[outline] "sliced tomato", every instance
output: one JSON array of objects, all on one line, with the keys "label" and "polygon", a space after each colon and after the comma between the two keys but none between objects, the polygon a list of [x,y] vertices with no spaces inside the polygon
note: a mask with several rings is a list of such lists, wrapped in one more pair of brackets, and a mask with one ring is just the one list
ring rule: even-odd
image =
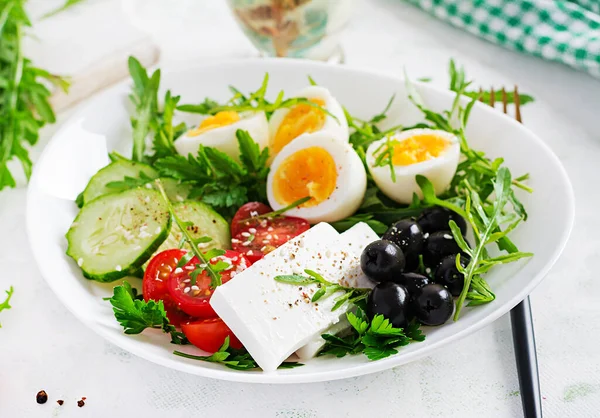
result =
[{"label": "sliced tomato", "polygon": [[240,207],[234,216],[231,223],[231,235],[234,236],[253,227],[259,226],[259,221],[251,218],[271,212],[273,211],[268,205],[258,202],[249,202]]},{"label": "sliced tomato", "polygon": [[168,280],[171,274],[175,269],[177,264],[186,251],[178,249],[171,249],[161,252],[153,257],[146,268],[143,280],[143,295],[145,301],[152,300],[162,300],[169,320],[174,325],[178,327],[181,323],[190,320],[189,316],[180,309],[169,293],[167,286]]},{"label": "sliced tomato", "polygon": [[[195,284],[192,284],[193,280],[191,274],[197,267],[199,263],[198,259],[194,257],[182,268],[176,269],[172,272],[168,280],[167,288],[170,295],[180,309],[192,317],[205,319],[217,317],[217,315],[210,305],[209,301],[214,291],[210,286],[212,281],[210,275],[205,271],[197,275]],[[213,258],[210,263],[214,265],[221,259],[232,266],[230,268],[221,272],[221,280],[224,284],[237,274],[245,269],[251,264],[245,256],[237,252],[228,250],[223,256]]]},{"label": "sliced tomato", "polygon": [[232,238],[232,247],[234,250],[244,254],[253,263],[259,260],[267,254],[296,236],[306,231],[310,228],[310,224],[306,220],[295,217],[290,217],[280,216],[272,218],[262,218],[252,227],[245,231],[240,232]]},{"label": "sliced tomato", "polygon": [[242,348],[242,344],[225,323],[219,318],[210,318],[186,323],[181,325],[182,331],[190,342],[197,347],[207,352],[214,353],[222,346],[227,336],[230,336],[229,345],[233,348],[238,349]]}]

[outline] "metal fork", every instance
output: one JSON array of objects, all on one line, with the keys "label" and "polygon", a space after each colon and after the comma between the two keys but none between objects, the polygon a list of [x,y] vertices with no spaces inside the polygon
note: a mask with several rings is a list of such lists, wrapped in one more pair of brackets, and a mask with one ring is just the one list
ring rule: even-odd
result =
[{"label": "metal fork", "polygon": [[[514,348],[518,374],[524,418],[542,418],[542,409],[538,367],[532,313],[529,295],[524,300],[512,309],[510,313]],[[515,119],[522,124],[522,119],[520,107],[520,99],[517,86],[514,86],[514,95]],[[503,113],[508,114],[508,101],[506,89],[502,88],[501,92]],[[495,107],[496,101],[493,87],[490,92],[489,106]],[[482,94],[480,99],[483,103]]]}]

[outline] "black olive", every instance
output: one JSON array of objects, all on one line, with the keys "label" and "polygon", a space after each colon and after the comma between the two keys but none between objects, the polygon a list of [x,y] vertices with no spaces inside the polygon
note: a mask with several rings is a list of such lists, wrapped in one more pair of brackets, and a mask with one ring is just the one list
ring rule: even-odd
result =
[{"label": "black olive", "polygon": [[450,231],[439,231],[430,234],[427,238],[426,252],[433,257],[429,257],[433,259],[437,258],[439,262],[444,256],[454,254],[460,253],[461,250]]},{"label": "black olive", "polygon": [[404,271],[405,263],[405,258],[401,249],[395,244],[386,240],[377,240],[368,245],[363,251],[361,257],[361,268],[365,275],[371,279],[377,282],[389,281],[398,276]]},{"label": "black olive", "polygon": [[418,273],[408,272],[400,275],[394,282],[401,285],[405,287],[409,294],[411,298],[416,294],[417,290],[430,283],[430,279],[426,276]]},{"label": "black olive", "polygon": [[407,326],[407,319],[406,310],[408,303],[408,292],[403,286],[390,282],[384,282],[375,286],[369,295],[367,303],[367,316],[372,320],[375,315],[380,314],[387,318],[394,327],[403,328]]},{"label": "black olive", "polygon": [[403,219],[392,225],[385,233],[382,238],[382,239],[390,241],[394,243],[400,247],[405,255],[405,256],[414,254],[418,254],[422,252],[425,241],[421,228],[416,221],[409,219]]},{"label": "black olive", "polygon": [[[463,289],[464,285],[464,274],[458,271],[456,264],[456,254],[444,257],[441,261],[435,272],[434,279],[436,283],[439,283],[447,287],[450,292],[453,296],[459,296]],[[462,267],[466,267],[468,264],[468,258],[462,255],[461,254],[460,261]]]},{"label": "black olive", "polygon": [[407,272],[415,272],[418,270],[419,266],[419,254],[406,254],[405,252],[405,266],[404,271]]},{"label": "black olive", "polygon": [[426,325],[435,326],[444,324],[452,315],[454,308],[454,302],[451,294],[445,287],[440,284],[428,284],[418,290],[414,297],[412,304],[415,315],[420,322]]},{"label": "black olive", "polygon": [[418,218],[417,223],[421,226],[423,233],[431,233],[444,230],[449,230],[449,221],[453,219],[460,229],[463,235],[465,235],[467,231],[467,224],[464,218],[452,211],[442,207],[436,206],[424,210]]}]

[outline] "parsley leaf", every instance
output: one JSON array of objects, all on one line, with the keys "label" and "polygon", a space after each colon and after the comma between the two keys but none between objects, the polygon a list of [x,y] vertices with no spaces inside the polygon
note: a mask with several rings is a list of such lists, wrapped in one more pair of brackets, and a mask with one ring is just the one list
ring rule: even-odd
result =
[{"label": "parsley leaf", "polygon": [[[0,313],[2,310],[6,310],[11,308],[11,306],[9,303],[12,296],[14,292],[14,289],[11,285],[9,289],[5,291],[7,295],[5,299],[1,304],[0,302]],[[0,327],[1,329],[1,325],[0,323]]]},{"label": "parsley leaf", "polygon": [[163,332],[171,334],[172,343],[177,344],[189,344],[184,335],[176,330],[174,326],[170,324],[165,311],[163,301],[158,301],[150,300],[146,302],[137,298],[137,292],[134,292],[131,286],[128,282],[124,281],[123,285],[114,287],[112,296],[109,301],[113,307],[115,317],[124,329],[124,334],[138,334],[142,332],[147,328],[152,328],[161,329]]},{"label": "parsley leaf", "polygon": [[[195,360],[212,362],[222,364],[229,368],[242,371],[260,368],[255,361],[245,349],[236,350],[229,346],[230,339],[227,335],[223,344],[218,351],[209,356],[199,356],[181,352],[176,350],[172,353],[178,356]],[[303,364],[296,362],[284,362],[279,367],[279,369],[288,369],[303,366]]]},{"label": "parsley leaf", "polygon": [[397,353],[397,348],[408,344],[412,341],[423,341],[425,337],[420,330],[419,322],[412,322],[404,329],[393,327],[389,321],[381,315],[375,315],[370,322],[363,310],[357,307],[356,313],[348,312],[346,317],[352,327],[349,335],[339,336],[327,334],[321,336],[327,342],[318,355],[333,355],[337,357],[343,357],[347,354],[354,354],[363,353],[371,360],[378,360]]}]

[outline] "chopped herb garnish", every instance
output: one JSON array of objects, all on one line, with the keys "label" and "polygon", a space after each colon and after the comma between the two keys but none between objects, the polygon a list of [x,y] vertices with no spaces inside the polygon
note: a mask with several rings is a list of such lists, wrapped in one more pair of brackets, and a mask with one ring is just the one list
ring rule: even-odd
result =
[{"label": "chopped herb garnish", "polygon": [[[5,299],[1,304],[0,302],[0,311],[10,309],[11,307],[10,303],[9,303],[12,296],[14,292],[14,289],[11,285],[9,289],[5,291],[6,295],[7,295]],[[1,329],[1,325],[0,323],[0,327]]]}]

